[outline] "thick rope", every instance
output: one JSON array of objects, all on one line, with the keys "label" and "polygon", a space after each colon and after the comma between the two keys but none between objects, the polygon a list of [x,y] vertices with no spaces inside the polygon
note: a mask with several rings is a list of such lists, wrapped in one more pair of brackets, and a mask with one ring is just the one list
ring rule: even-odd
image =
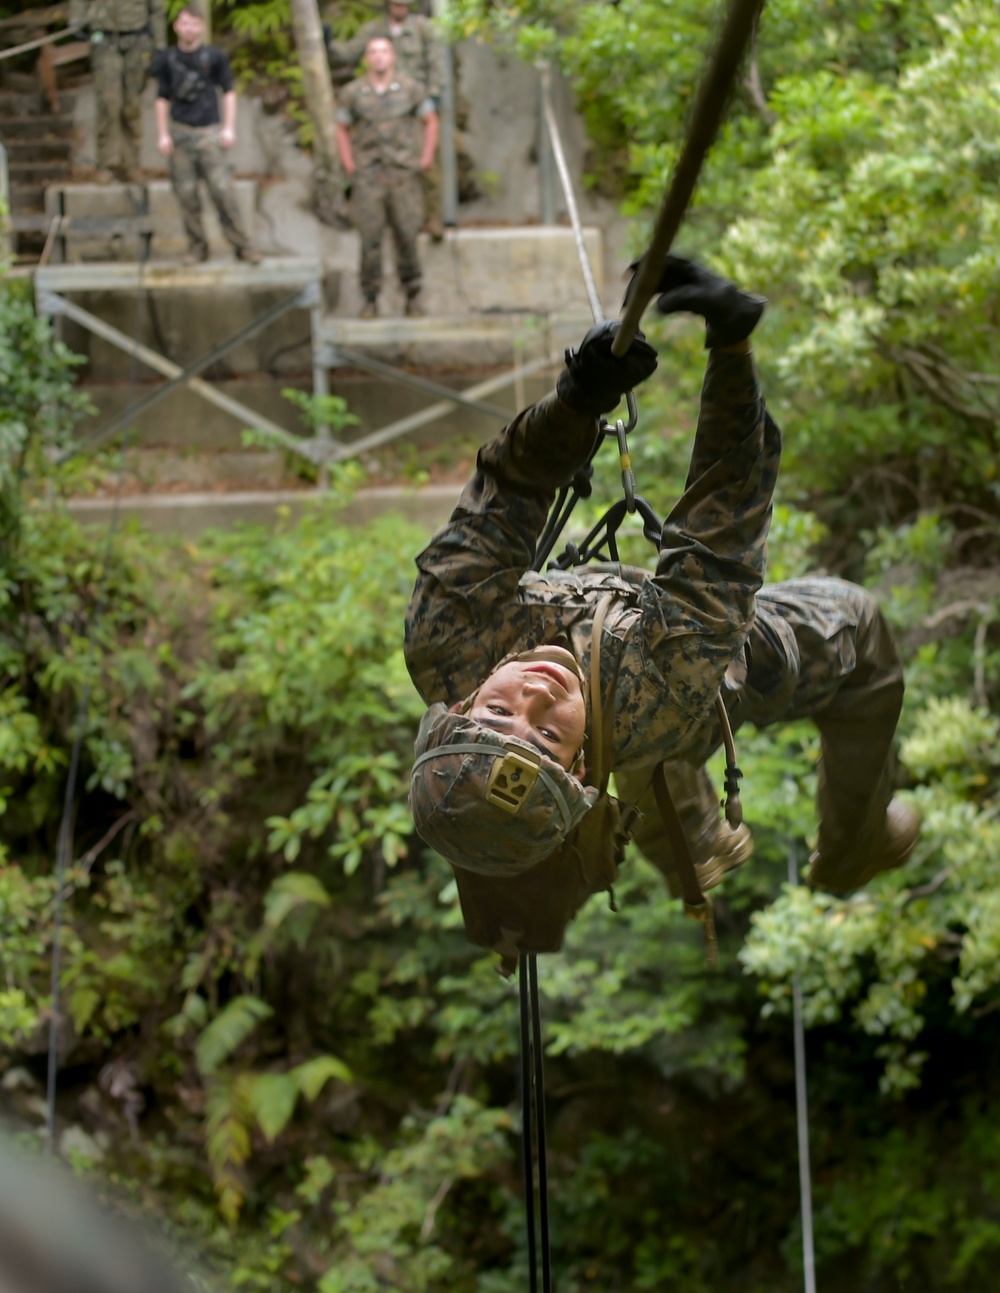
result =
[{"label": "thick rope", "polygon": [[703,163],[721,124],[729,94],[745,52],[751,40],[764,0],[732,0],[727,20],[710,64],[702,81],[683,148],[661,207],[649,249],[639,264],[612,348],[612,353],[619,357],[625,353],[636,333],[642,314],[656,292],[664,264],[691,200]]}]

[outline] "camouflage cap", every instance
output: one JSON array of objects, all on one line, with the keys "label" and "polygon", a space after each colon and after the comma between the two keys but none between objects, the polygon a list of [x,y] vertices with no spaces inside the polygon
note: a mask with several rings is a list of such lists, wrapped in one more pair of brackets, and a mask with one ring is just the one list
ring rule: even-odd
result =
[{"label": "camouflage cap", "polygon": [[410,805],[418,833],[424,841],[453,864],[484,875],[507,876],[529,869],[552,853],[598,798],[598,789],[584,786],[579,780],[527,742],[499,734],[466,715],[455,713],[439,702],[429,708],[422,720],[415,748],[416,758],[411,778]]}]

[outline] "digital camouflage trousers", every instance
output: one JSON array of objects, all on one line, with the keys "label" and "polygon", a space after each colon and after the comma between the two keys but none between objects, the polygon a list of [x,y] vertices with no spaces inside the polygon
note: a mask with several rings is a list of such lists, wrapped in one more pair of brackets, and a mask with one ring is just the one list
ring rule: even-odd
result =
[{"label": "digital camouflage trousers", "polygon": [[[745,677],[735,676],[722,692],[734,731],[747,722],[758,728],[808,717],[818,729],[821,746],[817,799],[819,822],[818,852],[833,863],[862,848],[881,828],[892,791],[894,765],[893,742],[904,690],[902,669],[893,636],[873,597],[862,588],[836,579],[805,578],[764,586],[757,595],[757,616],[748,641]],[[722,743],[721,728],[715,719],[705,727],[701,746],[688,761],[669,761],[664,768],[695,861],[705,860],[717,836],[721,788],[714,787],[703,763]],[[640,850],[675,884],[673,852],[649,786],[651,769],[615,773],[620,798],[638,805],[646,815],[635,837]],[[745,794],[745,810],[752,823],[753,795],[751,778]]]},{"label": "digital camouflage trousers", "polygon": [[352,180],[351,210],[352,220],[361,237],[361,291],[366,300],[375,300],[382,284],[382,245],[384,232],[387,223],[393,235],[399,280],[407,297],[414,297],[420,290],[422,273],[416,240],[424,221],[424,202],[421,177],[419,171],[378,165],[357,169]]},{"label": "digital camouflage trousers", "polygon": [[170,177],[174,191],[180,204],[190,249],[197,254],[207,255],[208,244],[203,225],[199,182],[203,180],[218,214],[223,233],[237,254],[249,248],[250,242],[241,222],[233,188],[231,164],[219,141],[219,126],[192,127],[172,120],[170,127],[175,149],[170,157]]},{"label": "digital camouflage trousers", "polygon": [[138,167],[142,135],[142,93],[147,77],[153,49],[152,35],[143,34],[115,37],[108,35],[91,43],[93,77],[96,103],[96,158],[98,167],[132,170]]}]

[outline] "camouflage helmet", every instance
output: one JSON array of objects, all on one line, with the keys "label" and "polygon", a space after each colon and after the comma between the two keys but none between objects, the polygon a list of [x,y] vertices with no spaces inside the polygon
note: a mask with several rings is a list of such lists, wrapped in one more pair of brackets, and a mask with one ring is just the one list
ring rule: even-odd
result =
[{"label": "camouflage helmet", "polygon": [[498,733],[466,715],[453,712],[439,702],[426,711],[418,733],[410,790],[410,807],[418,833],[427,844],[458,867],[486,875],[508,876],[527,870],[552,853],[598,798],[598,789],[584,785],[552,759],[527,742]]}]

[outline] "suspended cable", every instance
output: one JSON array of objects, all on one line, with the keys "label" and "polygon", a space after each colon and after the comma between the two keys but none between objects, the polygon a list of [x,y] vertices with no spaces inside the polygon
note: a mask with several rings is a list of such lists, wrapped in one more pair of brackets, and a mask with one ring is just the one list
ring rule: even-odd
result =
[{"label": "suspended cable", "polygon": [[543,109],[554,158],[560,179],[580,263],[585,288],[595,324],[601,322],[606,318],[598,292],[586,246],[574,192],[553,107],[551,95],[551,70],[547,60],[540,63]]},{"label": "suspended cable", "polygon": [[[793,1025],[796,1102],[796,1114],[801,1204],[804,1287],[805,1293],[816,1293],[815,1262],[813,1227],[810,1152],[808,1122],[808,1107],[805,1050],[805,1036],[800,975],[796,972],[793,977]],[[790,840],[788,851],[788,880],[793,887],[798,885],[797,847],[795,840]]]},{"label": "suspended cable", "polygon": [[[82,746],[89,710],[91,687],[87,682],[81,694],[75,717],[73,740],[57,844],[50,988],[50,1010],[47,1061],[46,1097],[46,1154],[54,1156],[57,1082],[59,1058],[59,1026],[62,934],[66,876],[72,853],[73,830],[72,825]],[[119,522],[126,453],[131,427],[127,425],[121,444],[111,515],[105,540],[100,582],[91,618],[95,622],[103,612],[106,601],[113,544]],[[130,361],[126,403],[126,412],[132,410],[138,373],[138,348],[144,296],[144,270],[150,247],[150,239],[141,237],[133,323],[133,348]],[[130,187],[129,196],[135,210],[135,198]],[[145,189],[141,207],[146,208],[147,200]]]}]

